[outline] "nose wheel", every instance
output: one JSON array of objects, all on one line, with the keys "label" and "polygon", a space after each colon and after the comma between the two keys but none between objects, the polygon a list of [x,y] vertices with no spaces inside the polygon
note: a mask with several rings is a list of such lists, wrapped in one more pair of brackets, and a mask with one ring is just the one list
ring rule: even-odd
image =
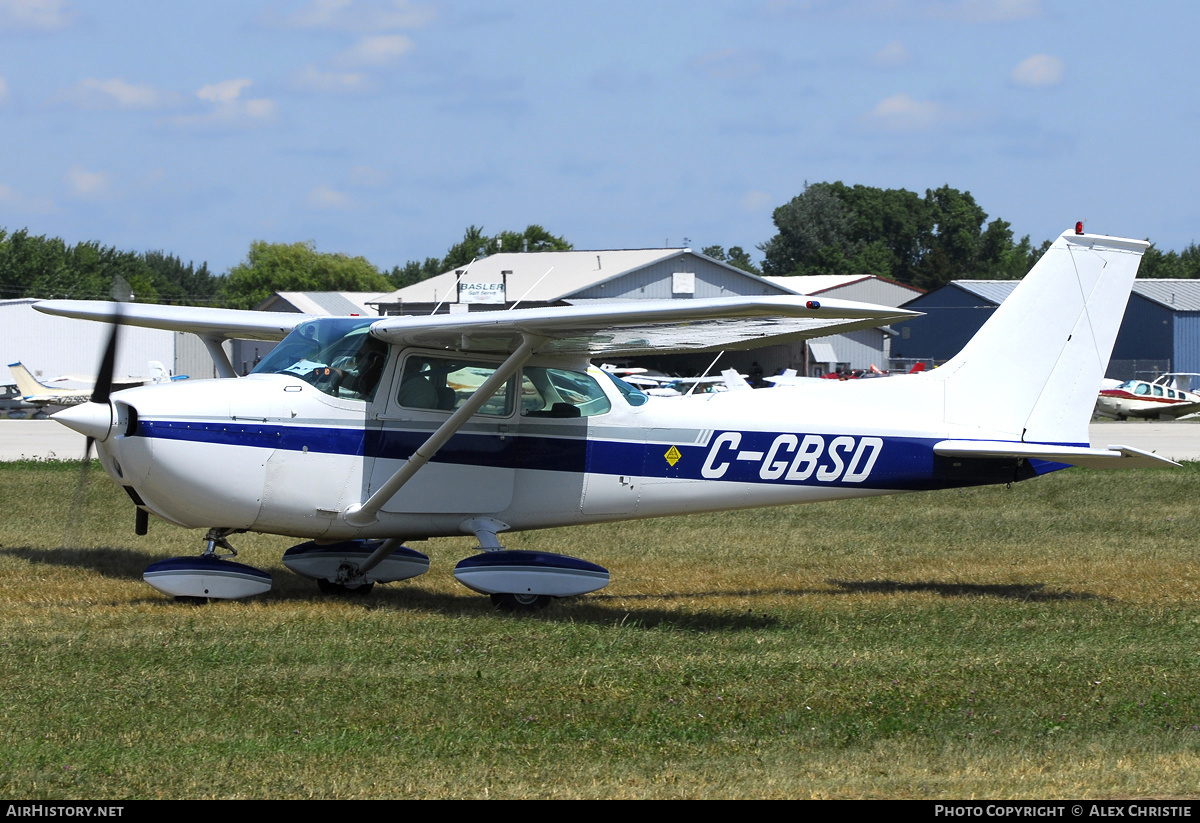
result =
[{"label": "nose wheel", "polygon": [[550,596],[522,593],[494,593],[490,595],[492,604],[500,610],[516,613],[527,613],[539,611],[549,605],[554,598]]},{"label": "nose wheel", "polygon": [[368,582],[356,584],[344,584],[323,578],[319,578],[317,582],[320,592],[327,595],[351,597],[364,597],[370,594],[374,586],[374,582]]}]

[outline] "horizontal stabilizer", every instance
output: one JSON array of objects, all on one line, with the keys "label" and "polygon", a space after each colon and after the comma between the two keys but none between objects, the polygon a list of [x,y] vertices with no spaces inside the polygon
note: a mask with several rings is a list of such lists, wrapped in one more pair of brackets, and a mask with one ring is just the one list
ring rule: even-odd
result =
[{"label": "horizontal stabilizer", "polygon": [[971,458],[1021,458],[1042,460],[1096,469],[1161,467],[1165,465],[1174,466],[1180,465],[1164,457],[1129,446],[1110,446],[1106,449],[1075,446],[997,441],[946,440],[935,444],[934,452],[940,456]]}]

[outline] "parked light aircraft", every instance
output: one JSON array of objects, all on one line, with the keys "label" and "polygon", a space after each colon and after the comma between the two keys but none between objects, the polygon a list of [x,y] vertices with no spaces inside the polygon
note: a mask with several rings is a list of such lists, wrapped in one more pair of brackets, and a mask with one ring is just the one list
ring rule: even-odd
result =
[{"label": "parked light aircraft", "polygon": [[1168,420],[1200,412],[1200,394],[1190,390],[1192,380],[1200,375],[1179,373],[1169,373],[1160,376],[1152,382],[1134,379],[1110,388],[1101,388],[1095,409],[1098,414],[1121,420],[1131,417]]},{"label": "parked light aircraft", "polygon": [[[52,386],[37,379],[22,362],[8,364],[21,395],[22,400],[39,408],[63,406],[70,406],[86,402],[91,398],[94,389],[77,389]],[[173,379],[167,369],[159,361],[149,361],[151,378],[130,378],[114,381],[111,390],[116,391],[148,384],[168,382]],[[81,383],[95,383],[95,378],[71,375],[67,375],[58,379]]]},{"label": "parked light aircraft", "polygon": [[[1127,446],[1089,447],[1087,426],[1145,243],[1078,232],[1061,236],[958,356],[934,372],[867,381],[814,381],[790,391],[735,391],[648,402],[646,395],[589,364],[590,357],[755,347],[882,324],[913,314],[905,310],[805,297],[743,297],[483,312],[422,317],[317,318],[288,314],[140,305],[120,307],[122,323],[193,332],[204,338],[224,377],[235,376],[218,343],[232,336],[283,340],[248,377],[151,386],[98,396],[54,418],[95,440],[103,467],[138,507],[138,531],[144,534],[148,513],[181,527],[208,527],[203,555],[160,561],[146,570],[145,579],[168,595],[235,598],[268,590],[268,574],[231,560],[230,534],[251,530],[308,539],[284,553],[284,565],[334,591],[360,590],[427,571],[429,557],[402,545],[403,540],[474,533],[482,551],[455,566],[458,580],[506,608],[526,609],[607,586],[609,573],[599,565],[560,554],[504,550],[499,537],[506,531],[1019,481],[1071,465],[1130,468],[1171,462]],[[52,300],[37,309],[70,317],[111,320],[115,304]]]}]

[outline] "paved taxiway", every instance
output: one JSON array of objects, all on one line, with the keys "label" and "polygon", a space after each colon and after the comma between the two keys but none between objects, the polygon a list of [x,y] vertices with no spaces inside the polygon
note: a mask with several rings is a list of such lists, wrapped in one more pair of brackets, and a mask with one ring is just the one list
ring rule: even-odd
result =
[{"label": "paved taxiway", "polygon": [[[1200,460],[1200,422],[1182,421],[1176,422],[1112,421],[1108,422],[1093,422],[1090,427],[1090,439],[1093,446],[1125,445],[1156,452],[1173,460]],[[79,459],[83,453],[86,438],[50,420],[0,420],[0,461],[27,459]]]}]

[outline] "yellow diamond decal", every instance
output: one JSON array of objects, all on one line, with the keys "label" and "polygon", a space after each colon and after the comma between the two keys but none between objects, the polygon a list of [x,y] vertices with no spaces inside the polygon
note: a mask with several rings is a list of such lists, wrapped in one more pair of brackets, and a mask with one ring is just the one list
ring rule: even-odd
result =
[{"label": "yellow diamond decal", "polygon": [[665,457],[670,466],[674,466],[681,458],[681,454],[674,445],[666,452]]}]

